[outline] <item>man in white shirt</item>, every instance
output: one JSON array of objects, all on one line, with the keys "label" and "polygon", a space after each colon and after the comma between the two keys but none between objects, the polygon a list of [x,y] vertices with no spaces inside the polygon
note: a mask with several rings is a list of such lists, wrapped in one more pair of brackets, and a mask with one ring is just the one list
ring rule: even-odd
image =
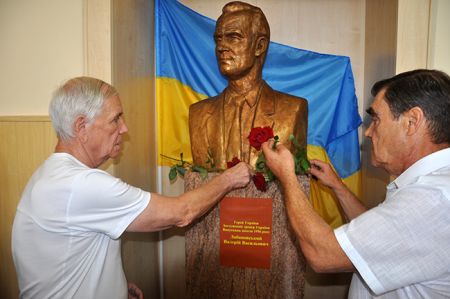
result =
[{"label": "man in white shirt", "polygon": [[443,72],[432,70],[417,70],[403,73],[388,79],[377,82],[372,89],[375,100],[367,111],[373,119],[364,135],[372,140],[372,165],[383,168],[396,179],[388,185],[386,199],[382,204],[368,211],[335,174],[328,164],[315,160],[311,161],[312,167],[310,173],[335,192],[346,216],[350,222],[333,231],[314,211],[295,177],[294,166],[291,155],[282,144],[272,150],[273,140],[263,144],[263,150],[268,164],[283,186],[288,214],[304,254],[312,268],[318,272],[354,271],[348,298],[450,298],[450,77]]},{"label": "man in white shirt", "polygon": [[[24,191],[15,216],[12,234],[12,252],[18,278],[21,298],[128,298],[127,283],[122,267],[120,245],[120,237],[124,231],[137,232],[151,232],[175,226],[185,226],[203,214],[219,201],[230,190],[245,186],[250,180],[248,165],[242,163],[224,172],[202,187],[177,197],[167,197],[142,190],[126,183],[97,168],[110,158],[117,157],[120,153],[122,137],[128,130],[124,120],[120,99],[114,87],[100,80],[87,77],[70,79],[55,92],[49,110],[51,119],[58,136],[55,152],[33,174]],[[131,296],[142,298],[140,290],[132,287],[129,292]]]}]

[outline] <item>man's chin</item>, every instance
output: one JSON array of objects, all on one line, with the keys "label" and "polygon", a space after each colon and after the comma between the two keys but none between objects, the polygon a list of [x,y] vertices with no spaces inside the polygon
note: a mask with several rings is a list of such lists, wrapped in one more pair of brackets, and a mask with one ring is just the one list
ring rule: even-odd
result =
[{"label": "man's chin", "polygon": [[117,158],[118,157],[122,154],[122,149],[121,151],[120,145],[118,149],[115,149],[110,153],[109,157],[113,159]]},{"label": "man's chin", "polygon": [[371,161],[371,165],[374,167],[380,167],[381,163],[374,158],[373,157],[372,155]]}]

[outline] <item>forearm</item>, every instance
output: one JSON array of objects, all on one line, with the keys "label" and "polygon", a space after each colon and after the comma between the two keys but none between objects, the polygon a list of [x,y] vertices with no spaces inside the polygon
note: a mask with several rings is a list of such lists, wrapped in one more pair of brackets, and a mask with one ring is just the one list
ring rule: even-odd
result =
[{"label": "forearm", "polygon": [[367,209],[361,202],[345,184],[341,183],[340,185],[333,188],[332,189],[338,199],[347,220],[349,221],[357,217],[363,213],[367,211]]},{"label": "forearm", "polygon": [[173,226],[183,227],[189,224],[196,218],[201,216],[223,197],[230,190],[230,183],[226,181],[226,176],[221,175],[214,178],[206,184],[196,189],[183,194],[178,197],[169,197],[153,193],[149,204],[146,208],[130,225],[126,230],[133,232],[146,232],[157,231],[169,228]]},{"label": "forearm", "polygon": [[233,178],[224,172],[222,175],[215,176],[212,180],[205,184],[180,196],[180,201],[184,202],[186,210],[181,222],[176,226],[183,226],[187,225],[195,219],[203,215],[222,199],[225,195],[233,189]]},{"label": "forearm", "polygon": [[335,237],[332,229],[314,210],[305,194],[298,183],[294,175],[282,181],[283,192],[284,194],[287,212],[290,223],[298,238],[302,251],[311,267],[317,272],[352,271],[353,266],[339,245]]},{"label": "forearm", "polygon": [[196,189],[183,194],[177,197],[169,197],[153,193],[150,202],[143,212],[133,221],[127,229],[129,231],[152,231],[164,229],[173,226],[185,226],[191,223],[194,219],[199,217],[209,210],[215,204],[226,194],[233,189],[243,187],[247,185],[250,178],[250,174],[248,166],[244,163],[239,164],[215,177],[209,182]]}]

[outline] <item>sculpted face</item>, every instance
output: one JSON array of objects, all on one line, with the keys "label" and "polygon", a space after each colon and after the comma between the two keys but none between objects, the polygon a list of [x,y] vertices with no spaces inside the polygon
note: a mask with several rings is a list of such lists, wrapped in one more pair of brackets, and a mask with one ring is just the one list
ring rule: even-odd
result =
[{"label": "sculpted face", "polygon": [[257,58],[255,54],[256,42],[256,34],[253,34],[251,24],[251,18],[247,12],[237,12],[221,16],[217,22],[214,36],[216,44],[216,56],[221,73],[228,78],[233,79],[241,78],[249,72],[255,64]]}]

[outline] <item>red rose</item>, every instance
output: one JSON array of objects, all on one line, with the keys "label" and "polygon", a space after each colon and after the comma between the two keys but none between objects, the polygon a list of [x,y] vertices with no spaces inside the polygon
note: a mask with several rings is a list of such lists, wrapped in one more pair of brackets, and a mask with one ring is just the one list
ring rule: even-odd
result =
[{"label": "red rose", "polygon": [[255,148],[256,150],[260,150],[261,148],[261,144],[274,137],[274,135],[273,131],[271,127],[258,127],[252,129],[248,137],[249,142],[251,146]]},{"label": "red rose", "polygon": [[231,160],[233,161],[228,161],[227,164],[227,168],[229,168],[233,167],[242,161],[236,157],[235,157]]},{"label": "red rose", "polygon": [[266,182],[264,175],[260,172],[257,172],[252,178],[253,181],[257,189],[263,192],[265,192],[267,187]]}]

